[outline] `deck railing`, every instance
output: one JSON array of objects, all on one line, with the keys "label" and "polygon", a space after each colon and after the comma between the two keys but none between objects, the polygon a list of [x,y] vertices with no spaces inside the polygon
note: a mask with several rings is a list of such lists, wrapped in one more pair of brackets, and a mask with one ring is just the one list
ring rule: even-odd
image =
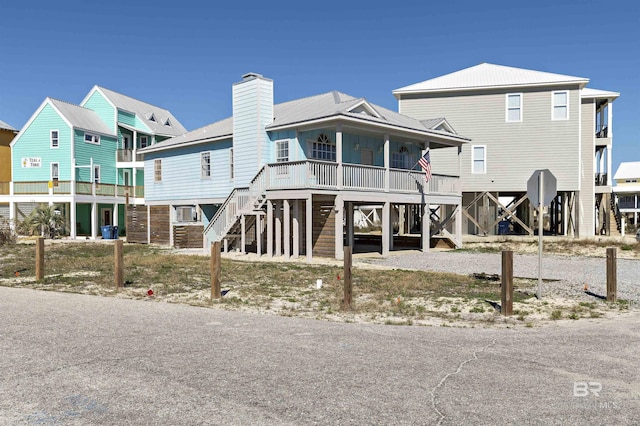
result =
[{"label": "deck railing", "polygon": [[348,189],[353,189],[377,191],[384,191],[385,187],[385,169],[383,168],[370,166],[350,164],[343,164],[343,188]]},{"label": "deck railing", "polygon": [[[118,149],[116,152],[116,162],[130,162],[134,161],[134,151],[131,149]],[[136,152],[135,155],[135,161],[144,161],[144,154]]]}]

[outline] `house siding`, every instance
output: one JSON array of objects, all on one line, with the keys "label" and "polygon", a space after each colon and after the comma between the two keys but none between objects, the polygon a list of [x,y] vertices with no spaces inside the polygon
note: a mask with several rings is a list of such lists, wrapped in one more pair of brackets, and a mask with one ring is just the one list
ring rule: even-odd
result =
[{"label": "house siding", "polygon": [[[203,144],[166,151],[154,152],[145,154],[145,177],[144,181],[145,191],[145,200],[150,202],[187,200],[215,198],[226,198],[233,188],[232,182],[229,175],[229,151],[232,145],[231,140]],[[211,178],[201,178],[201,152],[211,152]],[[154,159],[162,159],[162,182],[154,182]]]},{"label": "house siding", "polygon": [[235,183],[236,187],[247,186],[261,167],[269,161],[272,154],[267,143],[269,139],[265,129],[266,125],[273,121],[273,82],[259,77],[238,83],[233,86],[233,134]]},{"label": "house siding", "polygon": [[[580,93],[577,85],[562,90],[569,90],[569,120],[552,120],[552,92],[561,89],[555,88],[520,89],[439,94],[403,95],[399,101],[401,113],[420,120],[444,116],[458,134],[471,138],[471,144],[462,148],[462,186],[464,192],[493,190],[518,192],[526,190],[526,181],[536,169],[549,169],[557,178],[559,191],[574,191],[579,189],[579,172],[580,142],[579,121]],[[455,147],[431,151],[432,172],[457,175],[459,166]],[[522,122],[506,122],[506,93],[522,93]],[[474,145],[486,145],[486,174],[472,174],[471,150]]]},{"label": "house siding", "polygon": [[92,94],[81,106],[93,110],[106,125],[115,132],[116,130],[116,124],[114,120],[115,114],[115,109],[101,93],[95,90]]},{"label": "house siding", "polygon": [[[93,159],[93,165],[100,165],[100,183],[115,184],[117,181],[117,171],[115,163],[115,152],[117,143],[114,137],[101,136],[99,145],[88,143],[84,141],[85,132],[80,130],[74,130],[76,166],[86,166],[90,165]],[[90,182],[92,177],[91,169],[87,167],[77,168],[76,175],[78,181]]]},{"label": "house siding", "polygon": [[[49,181],[51,176],[50,163],[59,163],[59,180],[71,180],[71,129],[63,119],[50,104],[46,104],[30,124],[22,133],[12,148],[12,163],[13,181]],[[41,157],[41,168],[23,168],[21,160],[28,157]],[[59,130],[59,148],[50,148],[50,130]]]},{"label": "house siding", "polygon": [[595,144],[594,123],[596,122],[595,115],[595,103],[593,99],[583,99],[581,105],[581,121],[582,119],[581,133],[582,137],[580,162],[581,172],[580,193],[578,210],[579,232],[579,237],[593,236],[595,231]]}]

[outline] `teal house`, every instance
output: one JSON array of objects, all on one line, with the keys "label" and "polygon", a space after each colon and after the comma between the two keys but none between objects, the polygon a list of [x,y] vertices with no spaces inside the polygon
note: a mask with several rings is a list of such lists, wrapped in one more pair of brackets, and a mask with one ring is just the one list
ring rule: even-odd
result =
[{"label": "teal house", "polygon": [[[447,149],[457,156],[470,140],[457,134],[443,117],[419,121],[353,96],[335,91],[274,105],[274,81],[251,72],[232,86],[233,116],[198,129],[157,143],[139,150],[144,155],[145,205],[137,206],[136,232],[142,242],[163,243],[183,247],[207,247],[214,242],[221,242],[225,250],[252,251],[265,256],[342,258],[343,246],[349,244],[357,251],[372,248],[384,254],[407,245],[427,251],[435,239],[441,238],[456,246],[461,244],[461,190],[459,174],[426,176],[418,161],[430,150]],[[380,233],[356,233],[357,215],[375,208],[381,212]]]},{"label": "teal house", "polygon": [[11,143],[11,182],[5,183],[9,188],[9,194],[0,195],[0,202],[7,201],[10,219],[22,220],[40,203],[55,204],[67,220],[70,237],[98,237],[100,226],[108,225],[119,226],[121,234],[125,232],[124,207],[126,201],[133,205],[144,204],[144,165],[142,155],[137,151],[187,131],[169,111],[95,85],[79,105],[47,97]]}]

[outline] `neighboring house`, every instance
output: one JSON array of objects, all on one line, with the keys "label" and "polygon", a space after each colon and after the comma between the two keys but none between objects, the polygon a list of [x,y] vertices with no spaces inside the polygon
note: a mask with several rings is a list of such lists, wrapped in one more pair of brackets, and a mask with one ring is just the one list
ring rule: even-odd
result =
[{"label": "neighboring house", "polygon": [[[9,183],[11,176],[11,154],[10,143],[18,132],[15,128],[0,120],[0,196],[4,195],[8,195],[10,190]],[[8,202],[4,203],[0,201],[0,219],[9,219],[9,206]]]},{"label": "neighboring house", "polygon": [[[434,175],[425,187],[425,175],[417,163],[427,148],[433,152],[448,146],[458,150],[469,140],[455,133],[443,119],[422,122],[372,104],[363,98],[355,98],[336,91],[274,105],[273,100],[273,81],[258,74],[248,73],[232,89],[233,116],[142,150],[145,157],[145,209],[136,208],[140,241],[207,248],[211,242],[222,241],[225,248],[286,257],[304,255],[342,258],[344,244],[355,245],[354,250],[365,249],[354,233],[354,210],[359,206],[380,206],[382,213],[382,235],[366,241],[384,254],[405,244],[428,250],[431,234],[444,234],[456,244],[460,244],[460,209],[460,181],[457,175]],[[447,220],[440,224],[431,224],[429,205],[447,212]],[[394,237],[394,221],[399,235]],[[455,230],[455,237],[444,228]]]},{"label": "neighboring house", "polygon": [[[545,222],[545,233],[586,237],[609,232],[609,213],[611,193],[612,103],[620,93],[586,88],[589,79],[484,63],[479,65],[394,90],[400,113],[421,120],[435,116],[444,116],[457,131],[472,139],[472,143],[464,146],[462,154],[462,185],[465,222],[464,234],[496,234],[500,221],[509,220],[516,233],[534,234],[535,209],[531,207],[526,195],[528,180],[536,169],[549,169],[557,179],[558,196],[547,210],[548,218]],[[433,172],[448,174],[458,167],[458,158],[442,150],[432,154]]]},{"label": "neighboring house", "polygon": [[616,199],[616,205],[620,214],[620,227],[623,232],[635,231],[638,227],[638,218],[640,211],[640,162],[621,162],[614,176],[615,185],[612,189]]},{"label": "neighboring house", "polygon": [[143,185],[144,179],[142,155],[137,155],[138,149],[187,131],[168,111],[95,85],[79,106],[47,97],[11,143],[12,171],[9,195],[0,196],[0,202],[8,202],[10,219],[21,220],[40,203],[56,204],[67,219],[70,237],[82,235],[97,238],[99,226],[124,224],[125,202],[141,205],[144,201]]}]

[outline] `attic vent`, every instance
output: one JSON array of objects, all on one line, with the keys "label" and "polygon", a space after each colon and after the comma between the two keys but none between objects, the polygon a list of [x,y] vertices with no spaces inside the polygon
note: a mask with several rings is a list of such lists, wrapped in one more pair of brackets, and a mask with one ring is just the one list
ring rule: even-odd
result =
[{"label": "attic vent", "polygon": [[169,119],[167,119],[164,124],[166,126],[171,127],[171,123]]},{"label": "attic vent", "polygon": [[154,114],[151,114],[150,118],[149,116],[149,121],[156,122],[156,119]]}]

